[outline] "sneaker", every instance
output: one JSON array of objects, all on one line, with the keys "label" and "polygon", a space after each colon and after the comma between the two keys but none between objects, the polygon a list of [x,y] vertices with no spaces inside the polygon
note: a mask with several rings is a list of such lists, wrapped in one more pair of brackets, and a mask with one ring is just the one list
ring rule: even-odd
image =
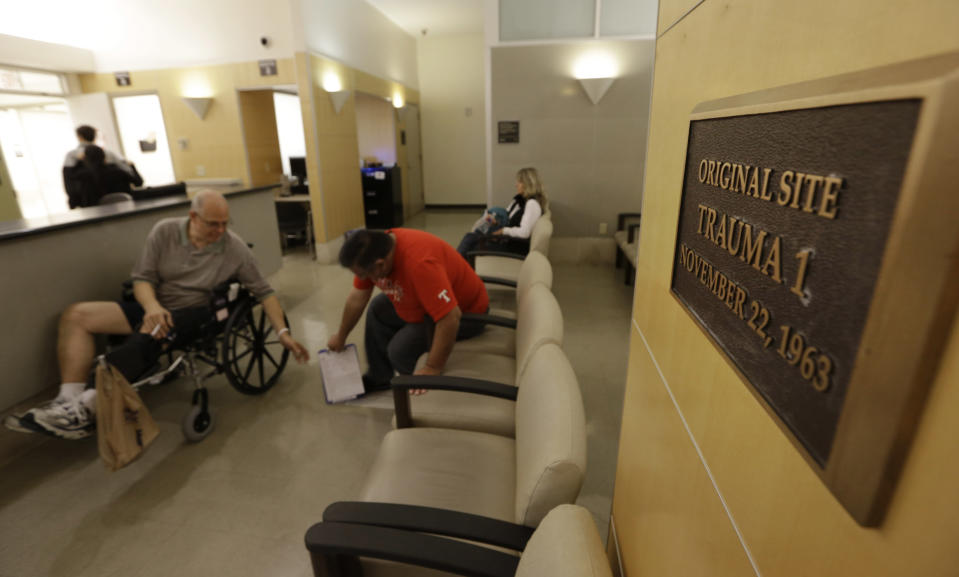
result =
[{"label": "sneaker", "polygon": [[40,410],[46,411],[56,406],[66,404],[71,402],[71,397],[57,397],[19,415],[12,414],[5,417],[3,423],[6,428],[14,431],[26,433],[46,433],[48,432],[35,421],[34,411]]},{"label": "sneaker", "polygon": [[44,431],[58,437],[68,439],[81,439],[92,435],[95,430],[95,422],[92,411],[78,400],[71,399],[68,403],[52,403],[50,407],[33,409],[31,412],[35,421]]},{"label": "sneaker", "polygon": [[4,420],[4,426],[8,429],[19,432],[28,433],[46,433],[46,430],[41,427],[36,423],[32,410],[20,415],[8,415]]}]

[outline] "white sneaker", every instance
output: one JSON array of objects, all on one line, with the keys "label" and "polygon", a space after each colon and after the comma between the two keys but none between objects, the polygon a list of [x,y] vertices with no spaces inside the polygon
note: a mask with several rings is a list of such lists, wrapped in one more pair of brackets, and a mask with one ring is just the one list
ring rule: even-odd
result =
[{"label": "white sneaker", "polygon": [[57,437],[68,439],[81,439],[92,435],[95,430],[95,422],[93,412],[77,398],[69,399],[65,402],[52,402],[32,410],[33,420],[45,431]]},{"label": "white sneaker", "polygon": [[72,398],[65,396],[59,396],[19,415],[12,414],[7,416],[3,422],[6,428],[15,431],[27,433],[48,433],[48,431],[37,424],[34,417],[34,412],[38,410],[47,411],[53,407],[66,404],[71,402]]}]

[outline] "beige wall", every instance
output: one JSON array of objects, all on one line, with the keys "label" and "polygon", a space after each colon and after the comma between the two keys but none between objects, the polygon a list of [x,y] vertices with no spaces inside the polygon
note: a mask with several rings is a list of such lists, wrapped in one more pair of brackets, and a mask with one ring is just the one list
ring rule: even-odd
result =
[{"label": "beige wall", "polygon": [[9,176],[3,156],[2,150],[0,150],[0,222],[20,219],[21,215],[16,194]]},{"label": "beige wall", "polygon": [[280,182],[283,177],[283,167],[281,158],[272,90],[259,90],[238,92],[239,104],[251,186],[258,186]]},{"label": "beige wall", "polygon": [[486,204],[486,134],[484,122],[485,114],[485,47],[483,35],[431,36],[418,40],[417,47],[422,108],[421,113],[424,191],[426,204]]},{"label": "beige wall", "polygon": [[[622,40],[492,48],[492,204],[503,205],[515,194],[515,173],[523,166],[533,166],[538,169],[546,186],[555,227],[554,236],[598,236],[600,223],[607,222],[610,231],[614,230],[617,212],[637,212],[641,205],[652,63],[654,44],[652,40]],[[599,104],[593,106],[573,74],[574,65],[581,56],[594,51],[602,51],[612,55],[619,64],[619,76]],[[497,121],[520,121],[520,144],[498,144],[496,137]]]},{"label": "beige wall", "polygon": [[[329,242],[351,229],[364,226],[357,117],[356,96],[358,92],[385,99],[400,95],[406,102],[419,103],[418,92],[395,82],[376,77],[322,56],[297,53],[297,68],[302,67],[302,75],[298,76],[299,88],[304,109],[304,125],[306,133],[307,165],[317,242]],[[349,95],[340,112],[336,113],[330,96],[323,88],[323,80],[326,74],[335,74]],[[305,102],[303,94],[311,94],[312,102]],[[404,206],[408,194],[404,176]],[[405,162],[400,150],[396,162]]]},{"label": "beige wall", "polygon": [[[630,362],[612,515],[627,576],[647,575],[720,576],[940,576],[955,575],[959,560],[954,537],[959,531],[959,468],[954,449],[959,426],[951,412],[959,403],[959,332],[954,327],[884,523],[878,529],[862,529],[842,508],[740,379],[669,292],[690,111],[699,102],[959,49],[954,23],[959,22],[959,3],[947,0],[920,3],[853,1],[664,0],[661,4],[644,205],[634,307]],[[666,30],[691,7],[692,11]]]},{"label": "beige wall", "polygon": [[[112,74],[82,74],[80,80],[83,92],[105,92],[109,94],[152,93],[158,94],[164,116],[175,175],[178,180],[201,178],[240,178],[248,185],[248,168],[241,127],[237,89],[295,83],[293,59],[278,59],[278,72],[276,76],[260,77],[257,62],[247,62],[214,66],[136,71],[131,72],[131,86],[118,87]],[[211,96],[214,100],[205,117],[201,120],[181,99],[185,96]],[[183,138],[189,139],[187,150],[181,150],[176,141]],[[202,166],[205,174],[198,174],[197,166]]]},{"label": "beige wall", "polygon": [[362,93],[356,93],[356,114],[359,154],[360,160],[373,158],[387,166],[396,165],[396,116],[395,109],[392,104],[383,98]]}]

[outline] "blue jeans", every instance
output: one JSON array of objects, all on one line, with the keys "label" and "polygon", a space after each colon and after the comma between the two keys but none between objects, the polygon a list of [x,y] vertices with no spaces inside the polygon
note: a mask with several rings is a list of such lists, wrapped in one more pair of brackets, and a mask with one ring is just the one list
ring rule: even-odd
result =
[{"label": "blue jeans", "polygon": [[[394,370],[400,374],[412,374],[420,356],[429,350],[429,343],[434,322],[428,316],[420,323],[408,323],[398,316],[392,303],[386,295],[381,293],[372,299],[367,311],[365,339],[366,352],[369,365],[367,376],[373,383],[382,384],[388,383],[394,375]],[[485,327],[485,322],[463,320],[460,324],[456,339],[458,341],[474,337],[482,333]]]}]

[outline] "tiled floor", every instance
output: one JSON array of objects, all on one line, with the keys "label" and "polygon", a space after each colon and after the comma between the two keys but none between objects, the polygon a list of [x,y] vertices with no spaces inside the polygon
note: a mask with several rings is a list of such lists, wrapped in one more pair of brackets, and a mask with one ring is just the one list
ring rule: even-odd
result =
[{"label": "tiled floor", "polygon": [[[188,407],[191,384],[184,379],[141,393],[161,428],[161,436],[139,461],[116,473],[107,472],[98,459],[96,440],[70,442],[23,435],[0,429],[0,468],[0,577],[166,575],[311,575],[309,560],[302,543],[304,532],[332,501],[355,498],[391,421],[387,398],[345,405],[326,405],[315,360],[305,366],[289,365],[281,384],[261,398],[237,394],[221,375],[207,381],[217,413],[217,428],[203,443],[189,444],[182,440],[180,422]],[[606,533],[612,493],[629,333],[630,291],[609,265],[556,265],[554,291],[564,311],[566,351],[579,379],[585,402],[589,440],[588,475],[578,502],[592,511],[602,534]],[[285,256],[283,269],[270,279],[280,294],[298,338],[313,351],[323,348],[330,330],[336,328],[350,284],[350,273],[334,265],[317,265],[302,252]],[[427,229],[454,244],[477,216],[471,212],[429,212],[416,216],[407,226]],[[350,339],[362,343],[362,321]]]}]

